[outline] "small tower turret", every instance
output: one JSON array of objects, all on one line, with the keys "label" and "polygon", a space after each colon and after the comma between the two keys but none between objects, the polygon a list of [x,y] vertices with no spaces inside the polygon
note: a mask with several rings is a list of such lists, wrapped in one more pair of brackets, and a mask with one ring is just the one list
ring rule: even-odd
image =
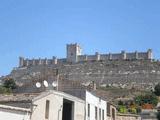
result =
[{"label": "small tower turret", "polygon": [[152,49],[148,49],[147,54],[147,59],[152,60],[153,58],[153,56]]},{"label": "small tower turret", "polygon": [[19,67],[23,67],[24,65],[24,58],[23,57],[19,57]]}]

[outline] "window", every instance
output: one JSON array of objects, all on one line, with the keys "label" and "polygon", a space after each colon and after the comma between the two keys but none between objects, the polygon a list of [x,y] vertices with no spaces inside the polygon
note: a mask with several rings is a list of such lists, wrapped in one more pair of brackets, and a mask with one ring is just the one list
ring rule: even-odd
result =
[{"label": "window", "polygon": [[99,107],[99,120],[101,120],[101,109]]},{"label": "window", "polygon": [[98,117],[97,112],[97,107],[95,107],[95,120],[99,119],[98,118],[97,115]]},{"label": "window", "polygon": [[107,116],[110,116],[111,115],[110,110],[110,103],[107,102]]},{"label": "window", "polygon": [[115,120],[115,110],[116,109],[112,108],[112,116],[113,120]]},{"label": "window", "polygon": [[104,110],[102,110],[102,120],[104,120]]},{"label": "window", "polygon": [[90,104],[88,104],[88,117],[90,117]]},{"label": "window", "polygon": [[71,56],[73,56],[73,53],[71,53]]},{"label": "window", "polygon": [[45,119],[48,119],[49,117],[49,107],[50,101],[48,100],[46,100],[46,104],[45,113]]}]

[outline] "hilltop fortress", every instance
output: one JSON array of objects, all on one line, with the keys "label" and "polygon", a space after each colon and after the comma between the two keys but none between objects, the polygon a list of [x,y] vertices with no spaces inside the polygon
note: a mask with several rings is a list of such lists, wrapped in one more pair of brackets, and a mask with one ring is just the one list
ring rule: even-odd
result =
[{"label": "hilltop fortress", "polygon": [[[81,47],[77,44],[67,44],[66,47],[66,58],[61,58],[61,59],[54,57],[51,59],[29,59],[21,57],[19,61],[19,66],[14,68],[11,72],[7,77],[10,77],[16,80],[16,83],[23,88],[17,91],[24,92],[28,92],[28,91],[32,92],[38,90],[35,86],[36,82],[41,82],[46,79],[50,84],[57,79],[56,77],[57,69],[58,71],[59,79],[67,83],[70,81],[74,81],[82,83],[86,83],[94,81],[98,86],[112,86],[129,89],[133,88],[140,89],[152,89],[160,80],[160,64],[159,60],[154,60],[152,50],[150,49],[145,52],[137,52],[137,51],[130,53],[123,51],[119,53],[100,54],[96,52],[96,55],[82,55],[82,51]],[[67,86],[67,89],[71,89],[75,87],[72,87]],[[64,87],[66,87],[66,84],[62,85]]]},{"label": "hilltop fortress", "polygon": [[130,53],[125,52],[127,51],[121,51],[121,53],[117,53],[111,54],[113,53],[105,54],[100,54],[97,52],[96,51],[95,55],[82,55],[82,49],[77,43],[75,44],[67,44],[66,48],[67,52],[66,58],[59,59],[54,56],[52,59],[46,59],[48,58],[43,59],[39,58],[40,59],[30,59],[26,58],[26,59],[22,57],[19,58],[19,67],[35,66],[40,65],[51,65],[63,63],[76,63],[80,62],[95,61],[100,61],[117,60],[152,60],[153,58],[153,54],[151,49],[147,49],[149,50],[146,52],[137,52],[137,51]]}]

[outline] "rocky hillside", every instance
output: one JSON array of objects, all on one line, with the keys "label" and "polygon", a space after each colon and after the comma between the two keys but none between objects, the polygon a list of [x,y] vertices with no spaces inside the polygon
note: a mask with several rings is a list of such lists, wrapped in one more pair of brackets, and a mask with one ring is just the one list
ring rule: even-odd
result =
[{"label": "rocky hillside", "polygon": [[35,83],[38,81],[49,80],[47,81],[51,82],[56,79],[56,73],[58,68],[59,79],[85,82],[86,83],[89,81],[95,81],[98,85],[103,86],[111,86],[123,88],[140,88],[151,89],[156,84],[160,81],[160,62],[156,61],[157,62],[145,61],[100,61],[98,62],[94,61],[92,62],[87,62],[72,64],[67,64],[44,66],[34,66],[19,68],[14,69],[9,76],[10,77],[14,78],[19,85],[22,86],[24,85],[29,87],[30,88],[35,87]]}]

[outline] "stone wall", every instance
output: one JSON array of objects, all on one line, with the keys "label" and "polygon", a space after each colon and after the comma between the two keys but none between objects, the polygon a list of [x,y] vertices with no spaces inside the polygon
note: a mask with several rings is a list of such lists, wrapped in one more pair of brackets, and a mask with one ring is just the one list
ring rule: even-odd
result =
[{"label": "stone wall", "polygon": [[141,117],[139,115],[129,114],[119,114],[118,113],[117,118],[116,120],[141,120]]},{"label": "stone wall", "polygon": [[[96,53],[95,55],[81,55],[77,56],[77,60],[75,61],[80,62],[94,61],[98,61],[115,60],[151,60],[154,58],[150,57],[150,56],[148,52],[143,52],[137,53],[139,52],[131,53],[127,53],[121,52],[123,53],[111,54],[112,53],[106,54],[100,54]],[[40,59],[26,59],[22,57],[20,57],[19,60],[19,67],[30,66],[43,65],[47,65],[62,64],[66,64],[64,63],[68,62],[66,58],[58,59],[55,57],[54,57],[51,59],[46,59],[48,58],[43,59],[39,58]]]},{"label": "stone wall", "polygon": [[120,53],[115,53],[111,54],[113,53],[105,54],[101,54],[97,53],[94,55],[82,55],[78,56],[78,61],[76,62],[91,61],[96,61],[100,60],[104,61],[109,60],[151,60],[153,59],[152,55],[152,51],[150,50],[146,51],[148,52],[136,52],[138,51],[131,53],[127,53],[124,51],[123,51]]},{"label": "stone wall", "polygon": [[51,59],[46,59],[48,58],[43,59],[39,58],[40,59],[27,59],[29,58],[25,59],[24,57],[20,57],[19,60],[19,67],[31,66],[44,65],[53,65],[59,63],[57,62],[62,63],[63,63],[67,60],[65,59],[58,59],[55,57],[54,57]]},{"label": "stone wall", "polygon": [[67,83],[69,81],[67,80],[73,81],[77,81],[86,82],[95,81],[96,84],[100,86],[111,86],[115,87],[132,89],[133,88],[142,89],[146,89],[151,90],[160,80],[160,62],[158,61],[150,61],[140,60],[134,61],[136,60],[131,61],[127,60],[121,60],[117,61],[89,61],[77,63],[53,64],[55,65],[42,65],[26,67],[17,67],[19,68],[13,70],[9,76],[14,78],[19,85],[24,84],[28,90],[34,91],[36,81],[50,80],[54,80],[55,78],[53,73],[54,73],[56,69],[58,69],[60,77],[62,80],[66,80]]},{"label": "stone wall", "polygon": [[40,59],[30,59],[26,58],[26,59],[22,57],[19,58],[19,67],[29,66],[42,65],[48,65],[61,64],[65,64],[66,62],[73,63],[81,62],[92,61],[98,61],[115,60],[152,60],[153,58],[153,54],[151,49],[150,49],[146,52],[137,52],[137,51],[130,53],[125,52],[127,51],[121,51],[121,53],[118,53],[100,54],[97,52],[96,51],[95,55],[83,55],[81,54],[82,50],[80,46],[76,43],[77,44],[67,44],[66,50],[67,50],[66,58],[58,59],[55,57],[54,57],[51,59],[46,59],[48,58],[43,59],[39,58]]}]

